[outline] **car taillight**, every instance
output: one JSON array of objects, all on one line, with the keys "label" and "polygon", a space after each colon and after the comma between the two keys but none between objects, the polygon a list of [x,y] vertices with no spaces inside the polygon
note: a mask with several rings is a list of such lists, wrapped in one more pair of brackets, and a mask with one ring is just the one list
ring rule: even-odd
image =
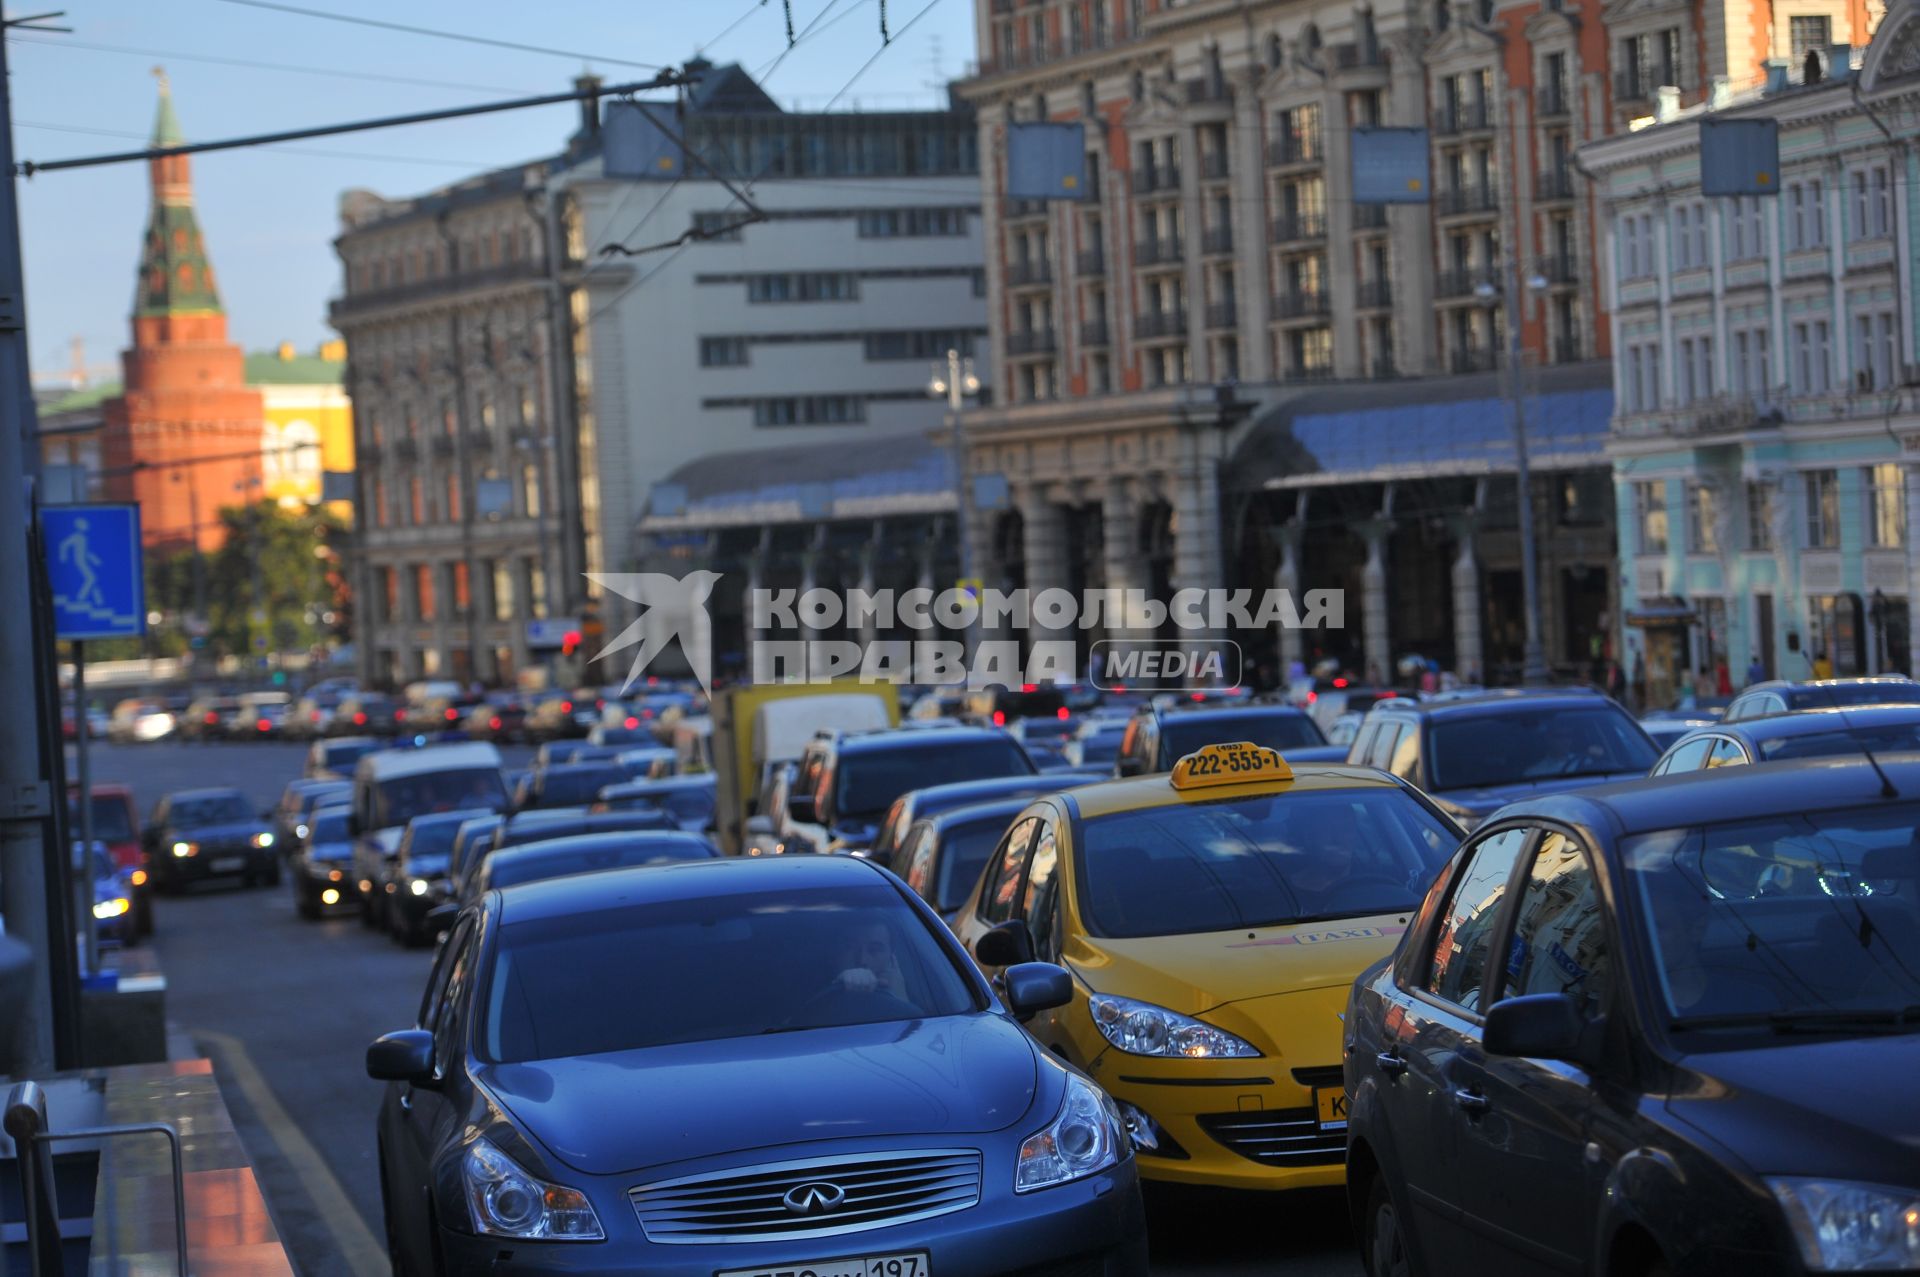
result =
[{"label": "car taillight", "polygon": [[1004,726],[1006,721],[1005,712],[996,710],[992,715],[992,721],[995,726]]},{"label": "car taillight", "polygon": [[1070,718],[1070,711],[1067,707],[1063,706],[1057,709],[1056,714],[1056,718],[1063,721]]},{"label": "car taillight", "polygon": [[604,699],[596,699],[595,704],[595,710],[603,710],[605,706],[605,702]]},{"label": "car taillight", "polygon": [[571,713],[574,707],[572,701],[562,701],[561,706],[562,712]]},{"label": "car taillight", "polygon": [[404,720],[404,711],[396,710],[393,714],[394,721],[399,722]]},{"label": "car taillight", "polygon": [[363,712],[356,712],[353,717],[353,722],[357,725],[364,725],[367,721],[367,715]]},{"label": "car taillight", "polygon": [[1194,692],[1190,694],[1190,699],[1195,702],[1202,702],[1205,698],[1204,693],[1200,692]]},{"label": "car taillight", "polygon": [[317,709],[309,712],[310,722],[319,722],[321,718],[321,713]]},{"label": "car taillight", "polygon": [[498,717],[491,717],[489,720],[489,728],[492,730],[499,730],[501,726],[501,719]]},{"label": "car taillight", "polygon": [[270,730],[271,724],[269,720],[265,718],[259,718],[256,723],[257,730],[264,732]]},{"label": "car taillight", "polygon": [[637,728],[639,724],[638,718],[629,715],[624,721],[624,727],[629,730]]},{"label": "car taillight", "polygon": [[209,711],[205,714],[204,719],[205,723],[210,724],[215,724],[218,720],[218,716],[216,712]]},{"label": "car taillight", "polygon": [[1343,677],[1337,677],[1332,680],[1333,687],[1337,689],[1344,689],[1349,685],[1347,679]]},{"label": "car taillight", "polygon": [[1033,693],[1037,691],[1037,685],[1031,684],[1023,684],[1020,690],[1024,693]]},{"label": "car taillight", "polygon": [[1317,702],[1317,692],[1313,691],[1308,691],[1306,698],[1306,704],[1313,704]]},{"label": "car taillight", "polygon": [[458,715],[456,710],[452,708],[448,708],[445,712],[445,718],[449,721],[453,721],[457,720]]},{"label": "car taillight", "polygon": [[640,718],[644,720],[650,720],[655,716],[655,712],[650,709],[643,709],[640,713]]},{"label": "car taillight", "polygon": [[1397,691],[1387,691],[1380,694],[1380,699],[1393,699],[1398,697]]}]

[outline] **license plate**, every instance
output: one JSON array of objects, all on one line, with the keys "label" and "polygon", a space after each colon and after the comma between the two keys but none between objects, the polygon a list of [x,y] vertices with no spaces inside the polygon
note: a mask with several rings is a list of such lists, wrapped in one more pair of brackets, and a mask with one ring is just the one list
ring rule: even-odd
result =
[{"label": "license plate", "polygon": [[243,870],[246,863],[245,857],[226,857],[212,860],[209,867],[211,872],[226,872]]},{"label": "license plate", "polygon": [[716,1272],[715,1277],[931,1277],[927,1252],[910,1252],[873,1256],[790,1263]]},{"label": "license plate", "polygon": [[1327,1132],[1345,1130],[1348,1125],[1348,1101],[1344,1088],[1326,1088],[1314,1090],[1315,1106],[1320,1130]]}]

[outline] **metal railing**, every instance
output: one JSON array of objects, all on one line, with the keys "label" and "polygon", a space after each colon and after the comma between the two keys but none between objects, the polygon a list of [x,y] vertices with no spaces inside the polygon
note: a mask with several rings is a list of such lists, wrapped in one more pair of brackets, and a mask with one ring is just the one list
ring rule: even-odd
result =
[{"label": "metal railing", "polygon": [[1232,225],[1222,225],[1209,228],[1204,231],[1202,245],[1204,253],[1209,255],[1228,254],[1232,252],[1234,245]]},{"label": "metal railing", "polygon": [[1180,173],[1177,166],[1157,166],[1135,170],[1132,177],[1132,189],[1137,194],[1149,194],[1164,191],[1178,192],[1180,185]]},{"label": "metal railing", "polygon": [[1276,295],[1273,299],[1273,312],[1276,319],[1286,320],[1321,317],[1330,313],[1330,299],[1323,290],[1290,290]]},{"label": "metal railing", "polygon": [[1351,70],[1386,66],[1385,50],[1375,41],[1341,44],[1332,47],[1333,63],[1336,70]]},{"label": "metal railing", "polygon": [[1103,347],[1110,344],[1109,328],[1106,319],[1083,321],[1079,329],[1079,338],[1082,345],[1092,347]]},{"label": "metal railing", "polygon": [[1542,201],[1569,200],[1574,198],[1575,194],[1573,172],[1567,168],[1544,171],[1537,175],[1536,188],[1537,198]]},{"label": "metal railing", "polygon": [[1536,258],[1533,273],[1547,280],[1550,285],[1562,285],[1578,283],[1578,266],[1576,258],[1570,253],[1556,253]]},{"label": "metal railing", "polygon": [[1192,105],[1230,101],[1230,94],[1224,78],[1216,79],[1210,75],[1193,80],[1187,81],[1185,85],[1185,95],[1187,103]]},{"label": "metal railing", "polygon": [[1184,247],[1180,238],[1171,237],[1163,239],[1145,239],[1135,245],[1133,257],[1135,265],[1142,267],[1179,264],[1184,259]]},{"label": "metal railing", "polygon": [[1491,113],[1486,102],[1460,102],[1442,105],[1435,114],[1436,133],[1443,136],[1454,135],[1465,132],[1486,130],[1492,128]]},{"label": "metal railing", "polygon": [[1185,311],[1156,311],[1135,315],[1134,329],[1136,338],[1142,340],[1184,336],[1189,329]]},{"label": "metal railing", "polygon": [[1577,362],[1583,358],[1580,341],[1576,335],[1562,334],[1554,339],[1552,347],[1553,361],[1557,364]]},{"label": "metal railing", "polygon": [[1103,250],[1096,249],[1080,252],[1076,259],[1076,273],[1082,276],[1102,276],[1106,274],[1106,261]]},{"label": "metal railing", "polygon": [[1378,204],[1357,204],[1352,207],[1352,225],[1355,230],[1377,230],[1384,229],[1388,226],[1387,206]]},{"label": "metal railing", "polygon": [[1048,215],[1048,207],[1045,201],[1022,199],[1009,199],[1005,201],[1004,219],[1009,221],[1042,218]]},{"label": "metal railing", "polygon": [[1542,118],[1567,116],[1571,114],[1571,102],[1564,86],[1559,84],[1551,84],[1538,89],[1536,99],[1536,114]]},{"label": "metal railing", "polygon": [[1473,296],[1482,280],[1482,273],[1474,270],[1445,270],[1435,274],[1435,296],[1443,299]]},{"label": "metal railing", "polygon": [[1325,364],[1309,364],[1289,367],[1283,375],[1283,380],[1290,382],[1315,382],[1328,381],[1334,379],[1334,368],[1329,362]]},{"label": "metal railing", "polygon": [[1324,159],[1324,149],[1317,133],[1297,137],[1290,134],[1283,134],[1269,143],[1267,154],[1269,166],[1282,166],[1321,163]]},{"label": "metal railing", "polygon": [[1391,355],[1376,356],[1369,367],[1368,374],[1374,380],[1389,380],[1397,378],[1400,374],[1394,359]]},{"label": "metal railing", "polygon": [[1021,287],[1038,284],[1050,283],[1052,278],[1050,261],[1046,259],[1029,259],[1011,261],[1007,267],[1007,283],[1009,287]]},{"label": "metal railing", "polygon": [[1386,279],[1370,279],[1362,282],[1359,287],[1357,301],[1361,309],[1390,309],[1393,303],[1393,289],[1390,281]]},{"label": "metal railing", "polygon": [[402,285],[354,291],[332,301],[329,308],[330,316],[336,318],[353,315],[391,305],[458,295],[470,291],[524,282],[546,283],[548,276],[546,263],[534,260],[523,260],[490,267],[439,274]]},{"label": "metal railing", "polygon": [[1238,303],[1234,300],[1209,303],[1205,311],[1206,327],[1210,330],[1221,330],[1237,328],[1239,320]]},{"label": "metal railing", "polygon": [[1218,151],[1206,154],[1202,157],[1201,172],[1204,180],[1221,180],[1230,177],[1230,164],[1228,152]]},{"label": "metal railing", "polygon": [[1052,353],[1056,347],[1055,333],[1050,329],[1010,332],[1007,337],[1007,355],[1014,357]]},{"label": "metal railing", "polygon": [[1275,243],[1289,243],[1323,239],[1326,234],[1326,220],[1324,212],[1314,211],[1281,213],[1272,223],[1272,234]]},{"label": "metal railing", "polygon": [[1440,195],[1440,212],[1444,215],[1454,215],[1488,213],[1498,210],[1498,192],[1488,185],[1474,184],[1444,191]]},{"label": "metal railing", "polygon": [[1497,366],[1496,352],[1487,347],[1467,347],[1453,350],[1449,362],[1450,370],[1456,374],[1480,373],[1493,371]]},{"label": "metal railing", "polygon": [[1625,102],[1635,102],[1651,100],[1661,86],[1685,87],[1680,83],[1681,78],[1675,68],[1630,68],[1616,72],[1614,84],[1616,101]]}]

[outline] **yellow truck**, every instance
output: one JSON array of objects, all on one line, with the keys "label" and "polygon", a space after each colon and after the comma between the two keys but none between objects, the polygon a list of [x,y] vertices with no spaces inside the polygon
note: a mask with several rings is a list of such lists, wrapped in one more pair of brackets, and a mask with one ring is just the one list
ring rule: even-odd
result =
[{"label": "yellow truck", "polygon": [[727,688],[715,696],[711,706],[711,757],[717,777],[716,828],[722,849],[729,855],[740,855],[748,833],[748,821],[774,815],[754,812],[755,804],[774,768],[799,760],[807,742],[823,731],[860,731],[896,726],[900,723],[899,692],[893,684],[844,680],[817,684],[766,684]]}]

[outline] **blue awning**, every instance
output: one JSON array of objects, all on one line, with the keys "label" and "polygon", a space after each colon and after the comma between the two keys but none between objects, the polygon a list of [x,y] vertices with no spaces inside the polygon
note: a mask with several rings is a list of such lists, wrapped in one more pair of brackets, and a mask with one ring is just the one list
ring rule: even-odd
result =
[{"label": "blue awning", "polygon": [[711,456],[688,463],[652,489],[640,527],[645,531],[689,530],[950,511],[954,507],[951,457],[921,432],[868,438],[850,434],[845,441],[748,450]]}]

